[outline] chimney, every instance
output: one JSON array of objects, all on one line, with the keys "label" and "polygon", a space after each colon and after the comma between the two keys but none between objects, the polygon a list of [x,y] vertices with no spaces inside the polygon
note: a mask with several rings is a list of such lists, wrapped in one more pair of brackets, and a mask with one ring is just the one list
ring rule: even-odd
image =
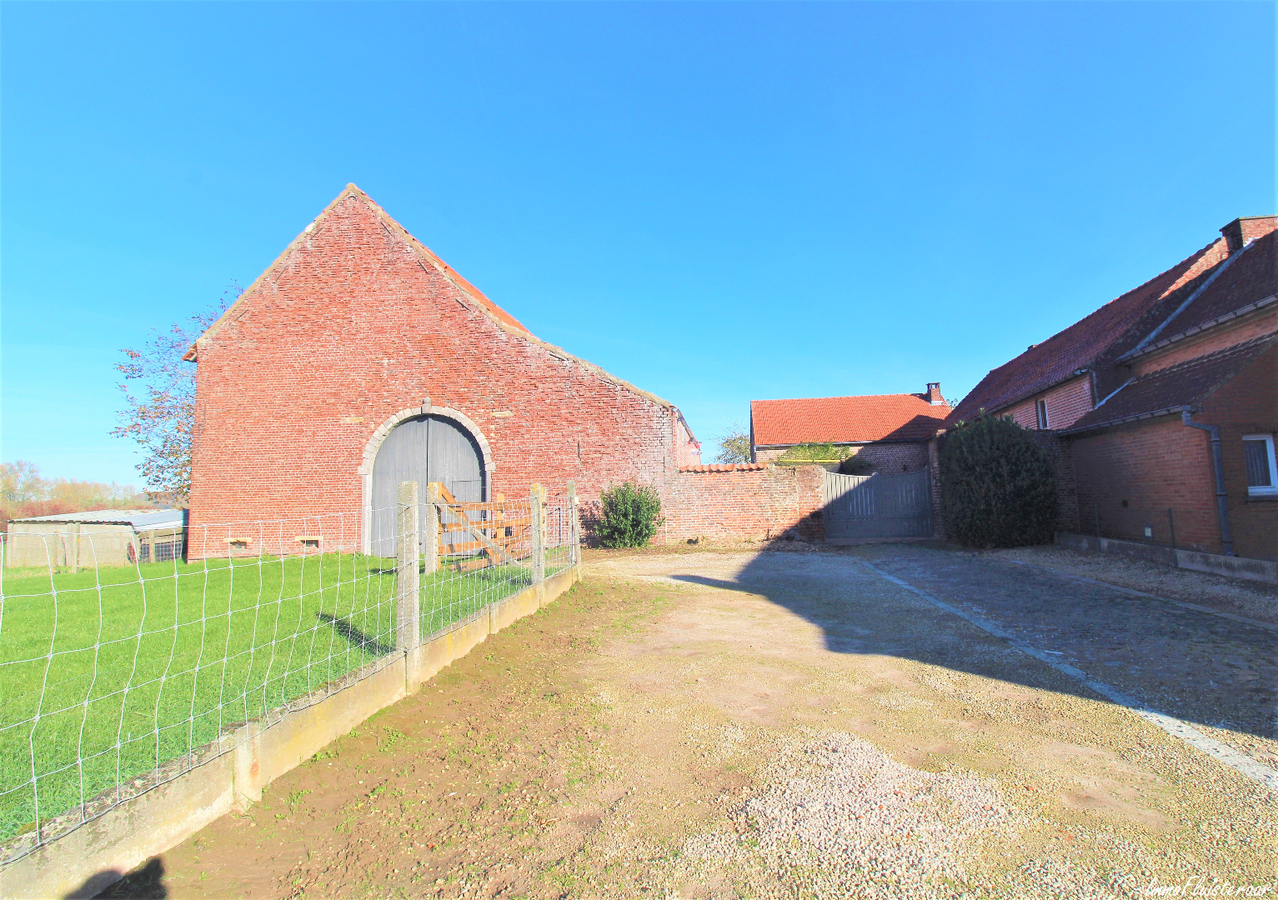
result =
[{"label": "chimney", "polygon": [[939,382],[927,383],[927,400],[932,405],[945,405],[945,400],[941,394]]},{"label": "chimney", "polygon": [[1242,249],[1246,244],[1255,239],[1266,235],[1278,229],[1278,219],[1274,216],[1257,216],[1253,217],[1241,217],[1232,221],[1220,230],[1227,243],[1228,252],[1232,255]]}]

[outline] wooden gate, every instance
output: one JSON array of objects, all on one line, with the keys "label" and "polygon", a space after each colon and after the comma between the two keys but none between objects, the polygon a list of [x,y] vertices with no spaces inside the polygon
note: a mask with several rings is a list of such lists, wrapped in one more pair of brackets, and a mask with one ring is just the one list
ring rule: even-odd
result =
[{"label": "wooden gate", "polygon": [[930,467],[918,471],[894,475],[877,473],[869,476],[853,476],[827,472],[824,477],[824,524],[826,539],[913,537],[932,537]]}]

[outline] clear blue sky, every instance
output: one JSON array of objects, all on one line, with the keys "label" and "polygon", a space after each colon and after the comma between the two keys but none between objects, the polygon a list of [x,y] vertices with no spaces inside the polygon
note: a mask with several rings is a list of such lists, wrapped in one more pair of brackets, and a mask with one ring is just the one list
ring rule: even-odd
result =
[{"label": "clear blue sky", "polygon": [[233,280],[246,286],[349,181],[357,183],[427,245],[540,336],[680,405],[710,456],[715,437],[756,398],[920,391],[934,379],[955,402],[990,369],[1209,242],[1231,218],[1275,212],[1275,5],[1267,3],[472,4],[5,4],[0,7],[0,196],[3,381],[0,459],[34,461],[46,475],[137,482],[131,446],[108,435],[120,403],[112,368],[122,348],[214,301]]}]

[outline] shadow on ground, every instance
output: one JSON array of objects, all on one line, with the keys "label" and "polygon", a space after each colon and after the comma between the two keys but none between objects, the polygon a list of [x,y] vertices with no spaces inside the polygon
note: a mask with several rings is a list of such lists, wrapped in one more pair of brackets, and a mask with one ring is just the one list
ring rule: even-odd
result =
[{"label": "shadow on ground", "polygon": [[[67,895],[68,900],[72,898],[136,898],[140,900],[157,900],[168,897],[168,890],[164,883],[165,870],[161,856],[150,859],[141,867],[122,877],[118,870],[109,870],[96,874],[77,890]],[[104,883],[110,884],[105,889],[101,887]]]},{"label": "shadow on ground", "polygon": [[1278,737],[1274,710],[1278,695],[1278,635],[1272,630],[1151,598],[1141,598],[1106,585],[1083,583],[1054,572],[948,548],[942,544],[870,544],[833,552],[765,552],[756,554],[733,581],[690,573],[670,575],[676,580],[763,596],[822,628],[827,648],[833,652],[891,655],[981,676],[1103,700],[1090,690],[993,637],[973,640],[974,627],[884,578],[863,563],[868,563],[943,601],[988,620],[1024,642],[1133,697],[1153,709],[1192,722],[1271,739]]}]

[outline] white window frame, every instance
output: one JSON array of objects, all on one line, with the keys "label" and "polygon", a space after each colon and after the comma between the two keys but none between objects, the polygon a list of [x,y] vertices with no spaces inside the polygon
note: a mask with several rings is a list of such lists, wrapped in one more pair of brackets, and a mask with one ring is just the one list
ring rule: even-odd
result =
[{"label": "white window frame", "polygon": [[1246,441],[1252,440],[1264,441],[1266,445],[1270,476],[1270,486],[1248,486],[1248,495],[1261,497],[1278,496],[1278,461],[1275,456],[1275,444],[1273,434],[1259,433],[1257,434],[1244,434],[1241,440]]},{"label": "white window frame", "polygon": [[1050,426],[1046,401],[1046,398],[1036,400],[1035,406],[1036,414],[1036,421],[1038,430],[1050,430]]}]

